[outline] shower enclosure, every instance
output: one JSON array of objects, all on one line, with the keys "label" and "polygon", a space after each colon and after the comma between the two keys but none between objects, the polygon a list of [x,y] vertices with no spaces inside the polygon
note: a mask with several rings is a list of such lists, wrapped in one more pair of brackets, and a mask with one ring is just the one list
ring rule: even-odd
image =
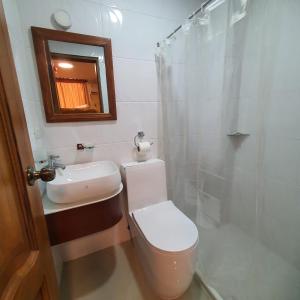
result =
[{"label": "shower enclosure", "polygon": [[198,225],[199,234],[198,273],[217,299],[254,300],[300,300],[300,78],[300,0],[215,0],[208,5],[192,19],[185,22],[180,30],[170,38],[161,43],[157,57],[158,74],[161,93],[161,154],[167,163],[168,197]]}]

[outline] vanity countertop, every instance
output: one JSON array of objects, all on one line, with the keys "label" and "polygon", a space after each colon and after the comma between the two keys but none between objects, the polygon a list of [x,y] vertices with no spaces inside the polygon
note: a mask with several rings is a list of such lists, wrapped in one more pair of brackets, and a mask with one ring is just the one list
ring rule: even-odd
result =
[{"label": "vanity countertop", "polygon": [[90,199],[78,202],[76,202],[64,204],[55,203],[50,200],[49,199],[46,192],[44,194],[42,198],[44,213],[46,215],[47,215],[59,212],[59,211],[63,211],[79,207],[84,206],[95,203],[104,201],[114,197],[119,194],[120,194],[123,189],[123,184],[121,183],[119,188],[116,192],[109,196],[98,199]]}]

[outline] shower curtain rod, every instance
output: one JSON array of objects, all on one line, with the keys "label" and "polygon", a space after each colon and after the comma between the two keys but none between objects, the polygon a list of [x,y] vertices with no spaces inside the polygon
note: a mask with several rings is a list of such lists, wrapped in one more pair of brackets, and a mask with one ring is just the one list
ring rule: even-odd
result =
[{"label": "shower curtain rod", "polygon": [[[189,21],[191,19],[200,12],[204,10],[211,2],[216,1],[214,0],[208,0],[204,2],[203,2],[200,7],[199,9],[198,9],[194,12],[188,17]],[[171,34],[170,34],[165,38],[168,39],[172,37],[175,33],[181,29],[183,25],[178,26]],[[158,41],[157,46],[158,47],[160,47],[160,43]]]}]

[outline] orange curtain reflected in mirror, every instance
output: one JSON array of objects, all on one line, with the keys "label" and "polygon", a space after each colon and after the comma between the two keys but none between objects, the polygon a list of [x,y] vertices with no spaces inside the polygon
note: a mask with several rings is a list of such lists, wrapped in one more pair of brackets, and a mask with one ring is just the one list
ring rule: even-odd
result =
[{"label": "orange curtain reflected in mirror", "polygon": [[87,83],[88,82],[76,80],[60,79],[56,79],[56,85],[60,107],[67,109],[82,109],[90,107],[90,101]]}]

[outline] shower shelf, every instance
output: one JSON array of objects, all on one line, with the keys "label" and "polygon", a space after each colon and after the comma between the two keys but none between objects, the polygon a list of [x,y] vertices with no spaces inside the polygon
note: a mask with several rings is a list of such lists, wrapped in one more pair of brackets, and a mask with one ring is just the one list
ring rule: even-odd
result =
[{"label": "shower shelf", "polygon": [[234,137],[245,137],[250,135],[249,133],[245,133],[237,131],[233,132],[229,132],[231,133],[227,134],[227,136]]}]

